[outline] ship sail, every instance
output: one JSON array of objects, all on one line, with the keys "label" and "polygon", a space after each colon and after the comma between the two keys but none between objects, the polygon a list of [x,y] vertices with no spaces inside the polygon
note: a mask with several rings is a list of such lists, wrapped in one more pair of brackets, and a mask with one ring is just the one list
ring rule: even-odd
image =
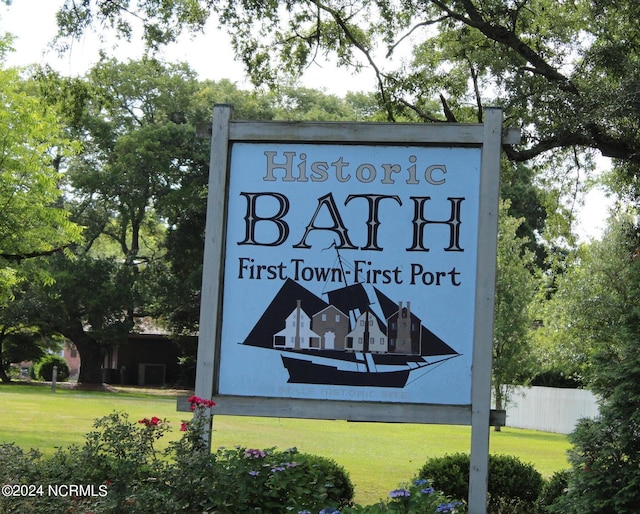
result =
[{"label": "ship sail", "polygon": [[374,288],[381,315],[372,312],[370,297],[361,283],[352,284],[327,293],[328,302],[323,300],[293,280],[287,279],[242,344],[280,351],[284,367],[289,371],[289,383],[389,387],[401,388],[405,386],[411,372],[459,356],[457,352],[426,327],[411,309],[410,303],[395,303],[382,292]]}]

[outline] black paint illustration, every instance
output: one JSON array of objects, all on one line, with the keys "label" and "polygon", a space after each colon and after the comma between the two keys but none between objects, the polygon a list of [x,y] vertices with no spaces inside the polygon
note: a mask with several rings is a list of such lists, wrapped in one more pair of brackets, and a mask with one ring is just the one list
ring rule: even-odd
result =
[{"label": "black paint illustration", "polygon": [[434,366],[461,355],[424,326],[420,318],[413,312],[410,302],[394,302],[374,286],[373,302],[360,282],[326,293],[327,301],[320,298],[293,280],[287,279],[242,344],[250,346],[273,349],[281,353],[282,362],[289,374],[288,383],[305,384],[404,388],[413,374],[417,379]]}]

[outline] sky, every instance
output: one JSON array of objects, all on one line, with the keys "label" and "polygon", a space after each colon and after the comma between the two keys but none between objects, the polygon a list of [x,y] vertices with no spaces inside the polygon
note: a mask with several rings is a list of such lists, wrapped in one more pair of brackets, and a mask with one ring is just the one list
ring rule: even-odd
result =
[{"label": "sky", "polygon": [[[56,33],[55,14],[65,0],[13,0],[11,7],[0,6],[0,31],[8,31],[18,38],[14,43],[16,52],[8,56],[8,66],[20,66],[35,63],[48,63],[61,73],[71,76],[82,75],[98,60],[98,51],[101,46],[97,36],[92,33],[85,34],[80,40],[74,42],[69,52],[62,56],[47,48]],[[225,32],[219,29],[215,19],[210,19],[203,33],[196,36],[186,34],[176,43],[168,46],[161,55],[166,61],[186,61],[198,74],[200,78],[213,80],[230,79],[240,87],[251,87],[245,76],[242,64],[234,60],[234,54],[228,37]],[[348,91],[359,91],[372,90],[375,86],[373,73],[365,72],[355,76],[345,69],[340,69],[328,63],[310,65],[301,81],[304,86],[324,90],[329,93],[343,95]],[[121,42],[118,48],[101,45],[112,55],[122,60],[141,57],[143,50],[141,40],[130,43]],[[35,11],[39,16],[32,16]]]},{"label": "sky", "polygon": [[[69,52],[60,57],[48,47],[56,32],[55,13],[65,0],[14,0],[11,6],[0,5],[0,32],[10,32],[17,38],[14,42],[15,52],[9,54],[6,65],[11,66],[22,66],[35,63],[47,63],[61,73],[70,76],[83,75],[98,59],[99,40],[93,32],[83,36],[81,40],[74,42]],[[210,20],[203,34],[193,37],[185,34],[176,44],[171,45],[161,54],[166,61],[186,61],[198,74],[200,78],[214,80],[229,79],[240,87],[250,87],[241,64],[235,60],[228,36],[217,27],[215,20]],[[350,91],[373,91],[375,87],[373,72],[364,72],[354,75],[329,63],[310,65],[301,81],[303,86],[319,89],[341,96]],[[595,188],[585,196],[585,203],[578,216],[577,232],[582,239],[598,238],[605,226],[610,202],[601,189]],[[142,46],[140,42],[121,44],[117,49],[107,47],[109,54],[123,60],[142,56]],[[602,167],[608,164],[603,158]]]}]

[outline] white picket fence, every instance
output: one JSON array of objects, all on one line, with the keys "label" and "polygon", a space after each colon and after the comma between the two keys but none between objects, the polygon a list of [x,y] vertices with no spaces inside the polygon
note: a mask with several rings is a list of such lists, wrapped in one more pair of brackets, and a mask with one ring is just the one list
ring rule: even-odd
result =
[{"label": "white picket fence", "polygon": [[536,386],[527,388],[523,387],[516,388],[506,409],[506,425],[510,427],[530,429],[565,434],[572,433],[579,418],[592,418],[597,417],[599,412],[596,397],[588,390],[541,387]]}]

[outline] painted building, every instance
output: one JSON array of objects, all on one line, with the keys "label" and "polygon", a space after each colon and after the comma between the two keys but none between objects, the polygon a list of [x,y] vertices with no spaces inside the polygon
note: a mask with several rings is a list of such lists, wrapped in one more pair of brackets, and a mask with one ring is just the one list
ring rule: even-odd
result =
[{"label": "painted building", "polygon": [[346,337],[350,330],[349,317],[334,306],[330,305],[314,315],[312,319],[312,330],[321,337],[321,348],[329,350],[344,350]]},{"label": "painted building", "polygon": [[296,308],[290,313],[285,322],[285,328],[275,334],[273,338],[274,348],[285,349],[321,349],[321,336],[311,329],[311,318],[301,307],[301,301],[298,299]]},{"label": "painted building", "polygon": [[420,354],[421,332],[421,319],[411,312],[409,301],[404,308],[402,302],[399,302],[397,311],[387,320],[389,343],[389,350],[391,353],[410,354]]},{"label": "painted building", "polygon": [[388,339],[384,325],[369,309],[357,318],[354,328],[346,337],[345,349],[353,351],[377,353],[388,353]]},{"label": "painted building", "polygon": [[421,319],[411,312],[410,302],[398,302],[398,309],[386,320],[387,325],[369,309],[354,319],[352,328],[349,316],[333,305],[329,305],[318,312],[310,315],[302,307],[302,300],[296,300],[296,307],[285,320],[285,328],[277,332],[273,337],[273,347],[277,349],[311,349],[353,351],[377,353],[420,354],[421,348]]}]

